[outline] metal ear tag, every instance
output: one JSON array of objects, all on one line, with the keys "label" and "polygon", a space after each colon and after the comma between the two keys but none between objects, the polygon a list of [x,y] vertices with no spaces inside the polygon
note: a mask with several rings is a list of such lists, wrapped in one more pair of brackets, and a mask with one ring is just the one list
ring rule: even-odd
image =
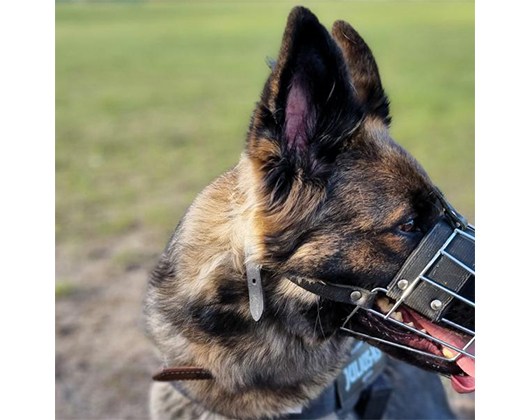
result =
[{"label": "metal ear tag", "polygon": [[247,263],[246,266],[247,281],[249,293],[249,299],[250,311],[252,316],[255,321],[258,321],[261,317],[264,310],[264,298],[261,280],[261,276],[260,271],[261,267],[254,263]]}]

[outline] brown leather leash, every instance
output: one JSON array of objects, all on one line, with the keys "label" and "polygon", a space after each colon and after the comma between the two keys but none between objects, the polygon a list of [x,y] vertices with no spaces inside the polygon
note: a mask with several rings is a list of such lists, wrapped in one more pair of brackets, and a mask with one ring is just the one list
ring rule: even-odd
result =
[{"label": "brown leather leash", "polygon": [[151,378],[156,381],[168,381],[191,380],[209,380],[214,378],[211,372],[205,369],[197,367],[183,366],[185,367],[179,367],[165,368],[160,371]]}]

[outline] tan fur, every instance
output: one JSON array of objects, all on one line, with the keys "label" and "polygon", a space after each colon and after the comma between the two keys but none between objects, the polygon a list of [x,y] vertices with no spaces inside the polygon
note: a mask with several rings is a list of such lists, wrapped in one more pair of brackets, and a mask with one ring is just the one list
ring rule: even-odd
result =
[{"label": "tan fur", "polygon": [[[252,187],[252,170],[246,157],[242,156],[239,164],[232,170],[217,179],[198,196],[186,215],[181,232],[181,243],[185,244],[181,250],[179,268],[186,276],[184,281],[166,286],[171,289],[171,301],[188,301],[199,298],[208,300],[214,295],[218,284],[216,278],[222,278],[227,271],[237,273],[244,283],[244,248],[251,250],[247,257],[259,261],[260,239],[259,234],[261,227],[254,224],[259,207]],[[239,418],[254,418],[286,411],[317,395],[321,389],[320,383],[303,387],[302,397],[295,399],[290,395],[280,399],[276,393],[265,390],[242,392],[246,378],[241,365],[247,354],[267,365],[278,359],[286,359],[285,348],[287,343],[282,341],[275,331],[262,331],[272,337],[261,336],[260,341],[276,345],[256,346],[255,342],[241,343],[237,353],[211,342],[193,342],[161,322],[150,327],[160,332],[166,330],[165,338],[157,342],[164,356],[164,363],[168,366],[188,365],[195,366],[206,366],[214,375],[216,381],[190,382],[181,384],[189,393],[198,397],[205,406],[214,407],[217,412],[222,413],[226,410]],[[170,408],[160,408],[162,397],[158,393],[171,394],[171,406],[188,407],[187,398],[165,386],[157,385],[153,390],[154,410],[159,416]],[[285,279],[279,287],[279,298],[294,298],[314,302],[316,297]],[[321,373],[324,384],[336,376],[342,360],[334,360],[332,370]],[[249,308],[242,306],[239,313],[241,318],[250,319]],[[319,350],[318,346],[315,351],[315,358]]]}]

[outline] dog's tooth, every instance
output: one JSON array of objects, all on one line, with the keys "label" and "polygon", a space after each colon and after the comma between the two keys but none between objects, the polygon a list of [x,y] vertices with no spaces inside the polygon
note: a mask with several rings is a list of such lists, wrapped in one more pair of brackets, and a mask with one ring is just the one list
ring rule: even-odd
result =
[{"label": "dog's tooth", "polygon": [[377,301],[378,306],[379,306],[383,313],[385,313],[385,314],[389,312],[393,305],[392,305],[387,297],[379,297]]},{"label": "dog's tooth", "polygon": [[442,352],[445,357],[449,359],[453,358],[457,353],[445,347],[444,346]]},{"label": "dog's tooth", "polygon": [[392,318],[400,322],[403,322],[403,318],[402,313],[398,311],[399,312],[394,312],[389,316]]},{"label": "dog's tooth", "polygon": [[404,324],[411,327],[415,327],[414,326],[413,322],[408,322]]},{"label": "dog's tooth", "polygon": [[383,306],[388,306],[389,304],[389,299],[386,297],[380,297],[377,299],[377,303]]},{"label": "dog's tooth", "polygon": [[427,334],[427,330],[423,328],[423,329],[420,330],[421,332]]}]

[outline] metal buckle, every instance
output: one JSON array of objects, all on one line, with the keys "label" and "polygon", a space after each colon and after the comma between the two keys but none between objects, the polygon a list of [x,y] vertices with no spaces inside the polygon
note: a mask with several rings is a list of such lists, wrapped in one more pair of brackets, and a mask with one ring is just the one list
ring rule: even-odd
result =
[{"label": "metal buckle", "polygon": [[468,229],[468,224],[467,219],[459,213],[456,210],[447,200],[441,191],[441,190],[435,187],[434,191],[436,196],[440,201],[442,205],[445,214],[453,227],[453,228]]}]

